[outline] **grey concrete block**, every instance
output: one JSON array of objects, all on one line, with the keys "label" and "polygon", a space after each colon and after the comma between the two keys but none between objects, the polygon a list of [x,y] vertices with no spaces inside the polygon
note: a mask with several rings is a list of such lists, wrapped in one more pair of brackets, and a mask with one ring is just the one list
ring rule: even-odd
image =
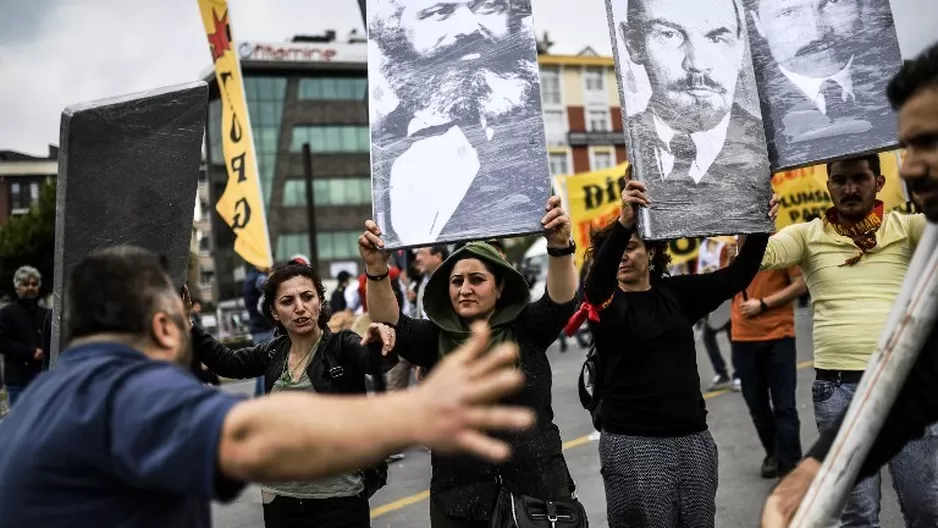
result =
[{"label": "grey concrete block", "polygon": [[62,113],[57,192],[52,344],[52,361],[68,338],[61,335],[65,283],[74,265],[93,250],[115,245],[136,245],[166,256],[169,262],[171,276],[178,285],[185,283],[208,97],[206,82],[199,81],[159,89],[68,106]]}]

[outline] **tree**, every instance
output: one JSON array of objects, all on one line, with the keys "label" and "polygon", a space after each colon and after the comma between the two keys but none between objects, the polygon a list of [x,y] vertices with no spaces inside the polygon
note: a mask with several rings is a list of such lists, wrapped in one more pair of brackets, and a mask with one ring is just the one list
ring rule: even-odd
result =
[{"label": "tree", "polygon": [[51,294],[53,286],[54,254],[55,243],[56,191],[55,180],[49,180],[41,189],[38,202],[26,214],[10,217],[5,225],[0,226],[0,295],[13,297],[15,293],[13,279],[15,272],[20,266],[27,265],[37,268],[42,275],[41,295]]}]

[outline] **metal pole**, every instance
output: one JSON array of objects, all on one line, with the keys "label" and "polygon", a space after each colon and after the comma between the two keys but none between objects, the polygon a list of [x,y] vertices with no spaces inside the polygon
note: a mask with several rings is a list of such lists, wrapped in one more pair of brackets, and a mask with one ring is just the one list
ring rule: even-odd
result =
[{"label": "metal pole", "polygon": [[319,268],[318,248],[316,242],[316,232],[315,209],[313,194],[313,178],[310,143],[304,143],[303,148],[303,159],[305,184],[306,205],[309,247],[309,255],[311,267],[318,272]]},{"label": "metal pole", "polygon": [[908,269],[900,291],[876,349],[860,382],[833,445],[817,476],[812,483],[790,526],[796,528],[810,528],[835,525],[848,495],[853,488],[861,464],[866,457],[926,340],[933,328],[938,308],[938,226],[928,223]]}]

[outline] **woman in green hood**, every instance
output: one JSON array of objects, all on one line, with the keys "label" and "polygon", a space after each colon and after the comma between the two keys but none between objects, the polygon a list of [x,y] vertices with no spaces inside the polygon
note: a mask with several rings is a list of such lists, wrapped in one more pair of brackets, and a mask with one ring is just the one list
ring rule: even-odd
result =
[{"label": "woman in green hood", "polygon": [[[432,528],[488,528],[492,519],[506,504],[507,494],[498,495],[500,490],[541,500],[562,501],[575,508],[574,487],[562,454],[560,433],[553,421],[551,402],[551,368],[545,353],[575,310],[577,282],[569,217],[562,210],[558,196],[548,201],[542,222],[550,254],[546,294],[532,303],[526,281],[491,245],[480,242],[470,243],[450,256],[431,276],[424,293],[425,321],[401,315],[388,279],[388,253],[382,251],[381,231],[373,221],[366,222],[366,230],[359,240],[359,248],[370,284],[367,290],[369,313],[374,321],[395,325],[397,330],[395,352],[417,366],[430,368],[469,336],[469,324],[477,320],[487,320],[491,328],[492,342],[513,341],[519,345],[521,367],[526,377],[525,388],[505,402],[532,408],[537,416],[537,423],[531,430],[499,436],[512,447],[512,458],[505,464],[494,466],[475,458],[432,455],[430,516]],[[474,443],[482,439],[466,439]]]}]

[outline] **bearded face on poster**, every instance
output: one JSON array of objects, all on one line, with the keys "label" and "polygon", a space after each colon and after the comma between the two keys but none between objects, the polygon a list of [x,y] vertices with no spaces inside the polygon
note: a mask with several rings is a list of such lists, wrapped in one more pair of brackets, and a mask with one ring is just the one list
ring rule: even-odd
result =
[{"label": "bearded face on poster", "polygon": [[[540,113],[539,81],[529,0],[372,0],[373,9],[369,13],[369,41],[381,59],[370,59],[370,80],[381,90],[372,89],[372,160],[376,218],[392,244],[417,244],[503,234],[516,229],[527,210],[515,206],[545,200],[549,186],[544,150],[543,123]],[[492,224],[491,217],[506,218],[503,230],[495,224],[493,233],[481,233],[478,227]],[[530,183],[512,181],[511,173],[533,175]],[[521,194],[532,186],[533,193]]]},{"label": "bearded face on poster", "polygon": [[385,61],[382,72],[400,104],[414,112],[424,112],[452,121],[467,118],[495,118],[509,112],[526,101],[538,77],[538,69],[532,68],[525,50],[511,44],[512,36],[521,29],[516,16],[512,17],[509,2],[505,0],[489,0],[469,2],[440,2],[436,0],[388,0],[384,4],[390,15],[377,18],[370,35],[385,56],[393,56],[394,60]]}]

